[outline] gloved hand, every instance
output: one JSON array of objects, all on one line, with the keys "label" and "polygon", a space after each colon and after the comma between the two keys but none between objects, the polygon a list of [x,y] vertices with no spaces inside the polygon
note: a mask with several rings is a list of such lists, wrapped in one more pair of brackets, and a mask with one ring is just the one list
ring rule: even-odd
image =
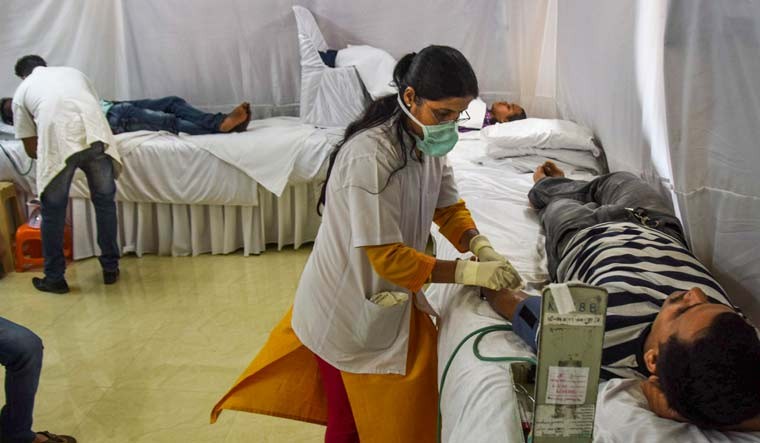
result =
[{"label": "gloved hand", "polygon": [[480,234],[473,237],[470,241],[470,251],[475,254],[480,262],[501,262],[507,265],[513,275],[512,279],[518,282],[514,286],[510,286],[509,289],[518,289],[523,287],[522,280],[518,273],[507,259],[502,255],[496,252],[490,243],[490,241],[484,235]]},{"label": "gloved hand", "polygon": [[484,235],[480,234],[475,236],[470,240],[469,247],[471,252],[477,256],[478,260],[482,262],[495,261],[499,261],[508,263],[508,260],[503,256],[495,251],[490,242]]},{"label": "gloved hand", "polygon": [[512,266],[507,262],[494,261],[484,262],[478,262],[466,260],[459,260],[456,265],[455,272],[455,283],[485,287],[493,290],[510,289],[515,289],[521,286],[521,280],[519,276]]}]

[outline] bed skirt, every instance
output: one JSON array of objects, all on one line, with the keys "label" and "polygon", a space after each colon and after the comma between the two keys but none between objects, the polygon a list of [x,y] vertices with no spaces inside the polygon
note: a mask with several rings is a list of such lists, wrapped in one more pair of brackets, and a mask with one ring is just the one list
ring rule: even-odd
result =
[{"label": "bed skirt", "polygon": [[[279,250],[288,245],[292,245],[296,248],[315,239],[321,220],[316,211],[320,182],[288,185],[280,198],[258,186],[258,205],[254,206],[183,204],[117,201],[119,243],[123,254],[134,253],[139,257],[145,254],[180,256],[194,256],[205,253],[228,254],[243,249],[243,255],[259,254],[265,250],[267,244],[276,244]],[[82,259],[99,255],[94,207],[89,199],[71,198],[71,211],[73,233],[74,259]]]}]

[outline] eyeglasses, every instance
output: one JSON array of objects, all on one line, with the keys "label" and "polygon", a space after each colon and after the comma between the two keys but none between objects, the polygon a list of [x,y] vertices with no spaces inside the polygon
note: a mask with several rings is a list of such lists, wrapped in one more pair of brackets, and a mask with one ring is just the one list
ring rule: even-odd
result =
[{"label": "eyeglasses", "polygon": [[469,114],[466,110],[461,113],[460,114],[459,118],[458,118],[454,120],[440,121],[437,116],[433,114],[436,119],[439,122],[436,124],[448,124],[454,122],[452,123],[460,124],[470,120],[470,118],[471,118]]}]

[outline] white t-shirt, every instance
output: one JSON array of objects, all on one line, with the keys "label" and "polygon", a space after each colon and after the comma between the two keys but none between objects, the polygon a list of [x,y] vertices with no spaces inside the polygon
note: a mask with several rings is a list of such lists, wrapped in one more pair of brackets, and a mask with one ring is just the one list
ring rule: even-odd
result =
[{"label": "white t-shirt", "polygon": [[68,67],[37,67],[18,87],[13,98],[13,110],[16,139],[38,136],[37,165],[37,190],[41,194],[53,178],[64,169],[67,158],[76,153],[89,148],[92,143],[99,141],[106,145],[106,152],[114,161],[114,175],[118,176],[121,166],[113,135],[102,111],[97,93],[87,77],[78,70]]},{"label": "white t-shirt", "polygon": [[[369,301],[374,294],[385,291],[409,291],[381,278],[375,273],[362,247],[401,242],[420,251],[425,249],[435,209],[455,204],[459,199],[452,171],[445,158],[424,156],[421,162],[412,157],[403,168],[391,176],[404,162],[392,124],[388,123],[358,134],[343,146],[336,160],[327,188],[327,199],[322,222],[313,250],[302,275],[294,302],[292,326],[299,339],[313,352],[338,369],[354,373],[405,374],[412,294],[407,302],[390,307],[383,307]],[[413,146],[411,138],[406,135],[407,146]]]}]

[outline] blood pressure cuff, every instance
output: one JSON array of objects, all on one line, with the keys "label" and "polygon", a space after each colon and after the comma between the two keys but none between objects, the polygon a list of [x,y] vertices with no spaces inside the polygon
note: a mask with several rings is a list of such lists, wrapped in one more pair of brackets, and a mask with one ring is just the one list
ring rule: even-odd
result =
[{"label": "blood pressure cuff", "polygon": [[527,344],[536,352],[537,350],[537,338],[541,315],[541,297],[535,296],[530,296],[519,303],[511,320],[512,322],[513,331]]}]

